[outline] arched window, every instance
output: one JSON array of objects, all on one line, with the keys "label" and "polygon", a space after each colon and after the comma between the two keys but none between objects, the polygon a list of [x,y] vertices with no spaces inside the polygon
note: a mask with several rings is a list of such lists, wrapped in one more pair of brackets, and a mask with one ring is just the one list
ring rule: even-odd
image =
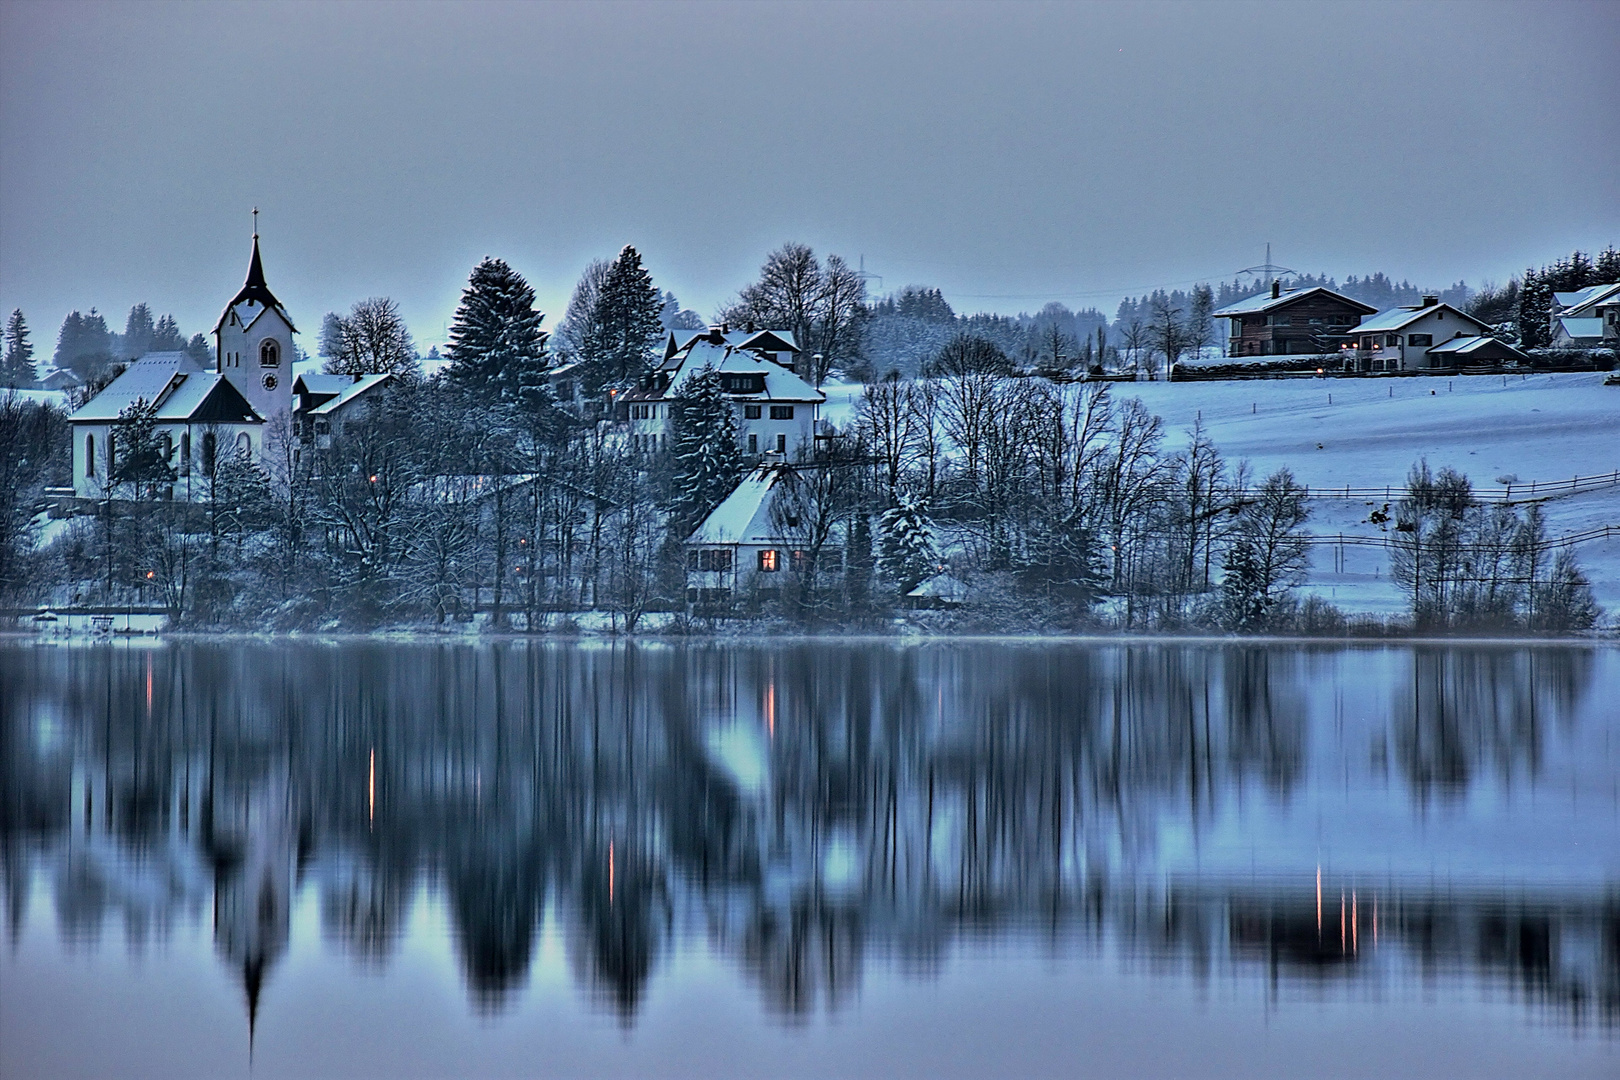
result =
[{"label": "arched window", "polygon": [[251,440],[248,432],[243,432],[238,435],[236,445],[238,454],[246,455],[251,453]]},{"label": "arched window", "polygon": [[181,454],[179,464],[179,475],[189,477],[191,468],[191,439],[189,431],[181,435]]},{"label": "arched window", "polygon": [[279,343],[273,339],[268,339],[261,343],[259,352],[260,358],[261,367],[279,367]]},{"label": "arched window", "polygon": [[96,477],[95,453],[95,440],[93,434],[87,434],[86,439],[86,461],[85,474],[87,478]]},{"label": "arched window", "polygon": [[216,436],[214,432],[209,431],[204,433],[202,443],[202,467],[204,474],[211,477],[214,473],[216,460]]}]

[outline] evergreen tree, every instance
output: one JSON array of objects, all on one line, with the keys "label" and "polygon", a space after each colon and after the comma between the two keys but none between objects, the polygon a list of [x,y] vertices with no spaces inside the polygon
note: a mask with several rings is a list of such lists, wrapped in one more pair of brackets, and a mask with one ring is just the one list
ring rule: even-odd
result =
[{"label": "evergreen tree", "polygon": [[4,336],[4,356],[0,366],[0,385],[12,387],[24,387],[32,385],[38,376],[32,359],[33,347],[29,339],[29,331],[21,309],[15,309],[7,321]]},{"label": "evergreen tree", "polygon": [[603,279],[594,305],[591,322],[582,344],[583,357],[595,368],[594,377],[586,381],[593,391],[610,383],[621,383],[639,378],[653,361],[657,344],[664,332],[662,321],[663,301],[635,248],[627,245],[611,265]]},{"label": "evergreen tree", "polygon": [[111,337],[103,317],[92,307],[88,316],[74,310],[65,318],[60,330],[53,361],[58,368],[73,371],[88,380],[100,375],[111,363]]},{"label": "evergreen tree", "polygon": [[1268,609],[1268,590],[1254,545],[1246,540],[1239,540],[1230,547],[1223,563],[1224,575],[1221,588],[1222,618],[1228,628],[1240,631],[1256,630],[1264,625]]},{"label": "evergreen tree", "polygon": [[671,535],[685,538],[734,489],[743,470],[743,458],[738,441],[732,404],[722,393],[720,375],[706,367],[685,380],[672,411],[674,434],[674,472],[672,480]]},{"label": "evergreen tree", "polygon": [[114,484],[129,483],[135,485],[137,498],[152,498],[158,485],[173,482],[176,474],[169,462],[170,448],[165,447],[163,437],[156,432],[156,403],[139,399],[120,412],[116,429],[116,455],[111,472]]},{"label": "evergreen tree", "polygon": [[214,350],[210,347],[204,334],[196,333],[185,343],[184,348],[189,357],[201,367],[206,368],[214,362]]},{"label": "evergreen tree", "polygon": [[921,500],[903,495],[899,501],[882,515],[879,526],[880,545],[879,568],[902,595],[938,572],[939,559],[932,540],[932,524]]},{"label": "evergreen tree", "polygon": [[151,351],[156,329],[149,305],[140,302],[132,307],[127,317],[125,329],[120,342],[120,358],[136,359]]},{"label": "evergreen tree", "polygon": [[447,379],[480,398],[516,403],[539,393],[544,384],[547,333],[540,328],[545,314],[534,309],[535,292],[525,279],[502,260],[487,257],[473,269],[449,332]]},{"label": "evergreen tree", "polygon": [[156,351],[176,351],[184,349],[186,345],[186,339],[180,331],[177,323],[172,315],[165,315],[156,322],[149,348]]}]

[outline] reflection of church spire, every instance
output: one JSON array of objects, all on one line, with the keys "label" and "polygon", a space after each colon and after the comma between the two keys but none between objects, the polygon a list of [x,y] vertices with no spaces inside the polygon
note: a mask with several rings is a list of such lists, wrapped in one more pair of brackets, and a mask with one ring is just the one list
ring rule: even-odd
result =
[{"label": "reflection of church spire", "polygon": [[249,1046],[250,1066],[253,1058],[257,1011],[266,963],[265,957],[261,955],[245,959],[243,966],[243,981],[247,997],[249,1026]]}]

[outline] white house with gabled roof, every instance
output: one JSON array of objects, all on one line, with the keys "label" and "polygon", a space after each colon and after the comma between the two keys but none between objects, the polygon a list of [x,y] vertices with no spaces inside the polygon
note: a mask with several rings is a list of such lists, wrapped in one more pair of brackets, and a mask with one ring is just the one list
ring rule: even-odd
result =
[{"label": "white house with gabled roof", "polygon": [[827,397],[793,371],[799,350],[790,332],[775,330],[734,331],[722,324],[708,330],[669,334],[662,363],[637,387],[617,392],[615,407],[626,420],[633,447],[648,454],[669,452],[674,440],[673,409],[687,379],[707,367],[719,374],[724,394],[733,404],[740,447],[745,454],[756,459],[772,453],[789,460],[811,457],[819,429],[819,410]]},{"label": "white house with gabled roof", "polygon": [[1448,353],[1432,354],[1431,349],[1457,337],[1490,337],[1492,330],[1490,326],[1433,296],[1425,296],[1419,305],[1400,306],[1383,311],[1362,321],[1354,330],[1359,357],[1371,370],[1392,372],[1441,370],[1455,367],[1455,361]]},{"label": "white house with gabled roof", "polygon": [[1614,347],[1620,344],[1620,283],[1597,284],[1574,292],[1555,292],[1549,316],[1550,346],[1555,347]]}]

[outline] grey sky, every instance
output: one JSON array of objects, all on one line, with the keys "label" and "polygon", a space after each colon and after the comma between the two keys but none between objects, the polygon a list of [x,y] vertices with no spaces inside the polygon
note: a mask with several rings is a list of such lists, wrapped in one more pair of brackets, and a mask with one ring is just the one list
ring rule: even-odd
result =
[{"label": "grey sky", "polygon": [[532,280],[552,327],[584,262],[634,242],[661,286],[706,315],[749,279],[768,249],[791,238],[865,262],[889,290],[912,281],[940,285],[958,309],[1033,310],[1049,299],[1112,311],[1121,294],[1222,276],[1260,260],[1269,239],[1278,263],[1339,276],[1381,270],[1425,284],[1502,279],[1527,264],[1620,240],[1620,3],[968,5],[431,5],[31,4],[6,0],[0,7],[0,307],[23,307],[47,356],[66,310],[99,306],[116,331],[134,301],[174,314],[188,333],[208,329],[246,271],[250,206],[259,205],[267,275],[311,344],[321,314],[375,294],[397,298],[423,346],[439,341],[471,266],[485,253],[504,257]]}]

